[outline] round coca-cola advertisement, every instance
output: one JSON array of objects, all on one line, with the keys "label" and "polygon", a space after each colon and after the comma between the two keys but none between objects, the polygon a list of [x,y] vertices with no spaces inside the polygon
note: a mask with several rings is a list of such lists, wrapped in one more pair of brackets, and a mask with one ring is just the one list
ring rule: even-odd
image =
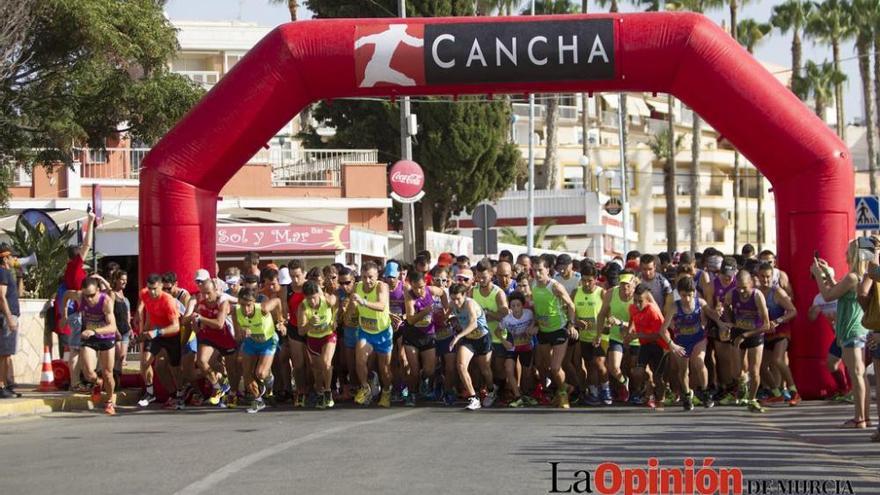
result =
[{"label": "round coca-cola advertisement", "polygon": [[392,191],[401,198],[405,199],[414,198],[421,193],[424,185],[425,178],[423,170],[416,162],[408,160],[402,160],[395,163],[392,167],[389,174],[389,179]]}]

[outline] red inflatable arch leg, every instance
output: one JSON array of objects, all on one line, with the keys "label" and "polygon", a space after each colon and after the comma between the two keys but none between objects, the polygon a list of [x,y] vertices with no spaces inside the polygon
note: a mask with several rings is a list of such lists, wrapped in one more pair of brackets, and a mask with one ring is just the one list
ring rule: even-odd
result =
[{"label": "red inflatable arch leg", "polygon": [[712,21],[688,12],[553,17],[368,19],[304,21],[278,27],[259,43],[145,158],[140,191],[140,274],[174,269],[187,284],[198,267],[214,268],[216,203],[219,190],[276,131],[306,105],[317,100],[348,96],[445,95],[491,93],[625,91],[669,92],[685,102],[740,150],[772,182],[777,208],[779,262],[791,274],[799,315],[794,325],[790,355],[795,378],[804,397],[819,397],[835,387],[823,364],[832,333],[825,323],[809,324],[805,317],[816,288],[807,271],[815,248],[839,270],[845,269],[843,252],[854,231],[852,164],[845,146],[815,115]]}]

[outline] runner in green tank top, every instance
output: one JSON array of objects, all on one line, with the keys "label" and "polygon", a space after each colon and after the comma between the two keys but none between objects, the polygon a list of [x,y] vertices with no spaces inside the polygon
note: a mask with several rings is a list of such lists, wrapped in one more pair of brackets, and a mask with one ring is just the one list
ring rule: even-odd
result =
[{"label": "runner in green tank top", "polygon": [[815,260],[811,270],[823,298],[828,302],[837,301],[837,316],[834,327],[836,340],[842,351],[843,359],[851,377],[854,408],[854,417],[843,424],[844,428],[866,429],[869,414],[870,394],[867,390],[867,382],[866,365],[864,359],[867,331],[861,324],[863,313],[856,296],[868,297],[872,282],[871,278],[866,276],[869,261],[876,258],[874,245],[869,238],[857,238],[849,243],[846,255],[849,271],[837,284],[829,285],[823,282],[829,269],[826,260]]},{"label": "runner in green tank top", "polygon": [[581,286],[575,290],[573,298],[576,309],[576,325],[579,330],[580,351],[581,359],[587,370],[587,378],[588,390],[584,402],[589,405],[598,405],[603,402],[610,406],[611,398],[605,361],[608,342],[608,335],[603,332],[598,331],[597,318],[602,309],[605,291],[597,285],[597,271],[594,265],[586,264],[581,270]]},{"label": "runner in green tank top", "polygon": [[568,389],[565,380],[565,373],[562,366],[569,337],[576,339],[578,334],[574,326],[576,319],[575,306],[569,295],[561,284],[550,277],[550,270],[552,259],[542,256],[535,265],[535,280],[531,288],[534,314],[539,328],[537,349],[535,363],[541,377],[550,376],[558,392],[556,403],[560,408],[569,409]]},{"label": "runner in green tank top", "polygon": [[[496,400],[496,390],[504,390],[505,374],[504,364],[506,353],[502,342],[507,339],[507,331],[499,327],[499,323],[509,312],[506,293],[493,283],[493,271],[491,263],[487,260],[482,260],[475,267],[475,280],[477,285],[472,292],[472,298],[483,310],[486,318],[490,333],[493,351],[492,360],[494,385],[483,400],[482,407],[491,407]],[[490,388],[488,383],[486,388]]]},{"label": "runner in green tank top", "polygon": [[389,288],[387,284],[378,280],[378,266],[372,262],[365,262],[362,269],[362,281],[357,284],[353,298],[358,308],[360,325],[355,353],[357,374],[361,387],[356,394],[355,403],[362,405],[366,404],[371,394],[368,382],[368,364],[371,355],[375,354],[382,391],[378,406],[383,407],[390,407],[392,378],[390,369],[393,340],[389,307]]},{"label": "runner in green tank top", "polygon": [[[620,328],[627,328],[629,321],[629,305],[633,303],[633,296],[637,280],[631,271],[623,271],[619,278],[619,285],[608,291],[604,294],[603,306],[597,320],[597,328],[610,328],[608,355],[608,372],[610,376],[619,387],[618,398],[624,402],[629,400],[628,379],[621,370],[621,365],[623,361],[625,348]],[[634,357],[631,355],[629,361]]]},{"label": "runner in green tank top", "polygon": [[278,343],[276,328],[285,326],[283,321],[275,322],[272,315],[281,309],[281,299],[275,298],[256,304],[257,291],[252,288],[242,288],[238,294],[238,303],[234,311],[233,326],[237,340],[242,341],[243,371],[244,382],[248,393],[253,399],[251,406],[247,409],[247,413],[255,413],[266,407],[262,396],[272,390],[273,380],[271,372],[273,360]]},{"label": "runner in green tank top", "polygon": [[314,280],[308,280],[303,287],[304,301],[299,305],[297,319],[299,326],[299,334],[307,337],[307,347],[310,357],[312,375],[318,397],[316,408],[320,409],[331,408],[335,405],[331,394],[332,364],[335,353],[337,336],[336,331],[336,317],[337,295],[323,293],[318,282]]}]

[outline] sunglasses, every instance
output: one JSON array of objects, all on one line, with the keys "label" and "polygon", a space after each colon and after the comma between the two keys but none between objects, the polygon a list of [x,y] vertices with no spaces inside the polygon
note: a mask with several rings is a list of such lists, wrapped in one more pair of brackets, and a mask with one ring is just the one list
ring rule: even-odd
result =
[{"label": "sunglasses", "polygon": [[450,280],[447,278],[438,278],[437,281],[442,283],[446,283]]}]

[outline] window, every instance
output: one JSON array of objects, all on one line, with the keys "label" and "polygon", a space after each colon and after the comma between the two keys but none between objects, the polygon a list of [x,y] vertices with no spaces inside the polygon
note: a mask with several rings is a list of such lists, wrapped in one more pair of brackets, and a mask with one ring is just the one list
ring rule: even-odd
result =
[{"label": "window", "polygon": [[225,61],[224,72],[227,73],[233,68],[235,64],[243,58],[245,54],[238,52],[234,52],[230,53],[225,53]]}]

